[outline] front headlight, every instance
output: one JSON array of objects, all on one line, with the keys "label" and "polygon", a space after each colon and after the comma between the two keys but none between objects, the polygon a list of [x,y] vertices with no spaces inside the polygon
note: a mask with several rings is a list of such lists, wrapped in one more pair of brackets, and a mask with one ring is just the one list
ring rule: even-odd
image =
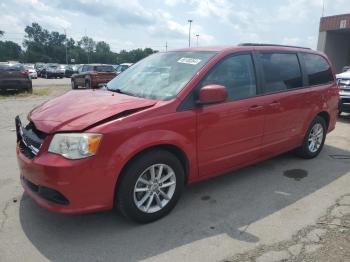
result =
[{"label": "front headlight", "polygon": [[101,134],[85,133],[64,133],[60,134],[55,134],[50,144],[48,151],[54,153],[61,155],[66,158],[71,159],[80,159],[95,155],[98,149],[102,136]]}]

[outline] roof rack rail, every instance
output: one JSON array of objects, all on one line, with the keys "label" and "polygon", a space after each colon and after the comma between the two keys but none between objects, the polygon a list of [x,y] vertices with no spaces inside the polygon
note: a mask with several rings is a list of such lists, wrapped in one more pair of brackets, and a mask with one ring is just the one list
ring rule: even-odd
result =
[{"label": "roof rack rail", "polygon": [[237,46],[269,46],[282,47],[297,48],[302,49],[306,49],[310,50],[312,49],[307,47],[293,46],[287,45],[271,44],[255,43],[242,43]]}]

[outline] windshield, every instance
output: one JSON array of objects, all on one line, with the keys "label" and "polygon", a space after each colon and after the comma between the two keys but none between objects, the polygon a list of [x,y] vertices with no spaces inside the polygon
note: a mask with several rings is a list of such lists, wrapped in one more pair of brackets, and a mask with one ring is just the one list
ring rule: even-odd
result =
[{"label": "windshield", "polygon": [[19,71],[24,69],[24,67],[20,64],[0,64],[0,71]]},{"label": "windshield", "polygon": [[140,61],[121,74],[116,77],[107,84],[107,89],[117,91],[139,97],[160,100],[169,100],[175,97],[180,91],[192,78],[216,53],[214,52],[167,52],[154,54]]},{"label": "windshield", "polygon": [[95,71],[100,72],[113,72],[115,71],[113,67],[114,66],[95,66]]}]

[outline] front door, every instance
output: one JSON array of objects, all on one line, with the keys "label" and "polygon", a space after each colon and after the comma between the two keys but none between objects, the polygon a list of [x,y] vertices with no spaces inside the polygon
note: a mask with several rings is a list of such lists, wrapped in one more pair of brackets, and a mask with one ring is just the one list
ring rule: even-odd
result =
[{"label": "front door", "polygon": [[256,80],[252,57],[250,53],[246,53],[227,57],[213,68],[201,83],[201,86],[212,84],[217,84],[225,86],[228,92],[228,98],[226,102],[219,104],[203,106],[196,109],[197,117],[197,135],[198,139],[197,143],[198,161],[199,172],[200,176],[208,176],[222,173],[256,160],[259,156],[262,140],[264,121],[264,116],[263,97],[257,97]]}]

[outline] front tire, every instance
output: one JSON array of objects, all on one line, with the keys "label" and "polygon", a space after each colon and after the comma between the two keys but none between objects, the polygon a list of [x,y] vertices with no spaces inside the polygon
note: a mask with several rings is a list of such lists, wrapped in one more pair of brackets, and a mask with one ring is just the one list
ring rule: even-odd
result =
[{"label": "front tire", "polygon": [[175,206],[182,192],[184,185],[184,178],[185,176],[183,167],[180,161],[174,155],[167,151],[163,150],[152,150],[135,158],[127,167],[121,176],[121,180],[118,187],[116,195],[116,204],[121,213],[126,217],[140,223],[148,223],[159,219],[167,215]]},{"label": "front tire", "polygon": [[303,158],[307,159],[311,159],[317,156],[321,151],[323,147],[325,141],[327,130],[327,126],[325,121],[323,117],[317,116],[311,123],[305,136],[302,146],[296,150],[297,155]]}]

